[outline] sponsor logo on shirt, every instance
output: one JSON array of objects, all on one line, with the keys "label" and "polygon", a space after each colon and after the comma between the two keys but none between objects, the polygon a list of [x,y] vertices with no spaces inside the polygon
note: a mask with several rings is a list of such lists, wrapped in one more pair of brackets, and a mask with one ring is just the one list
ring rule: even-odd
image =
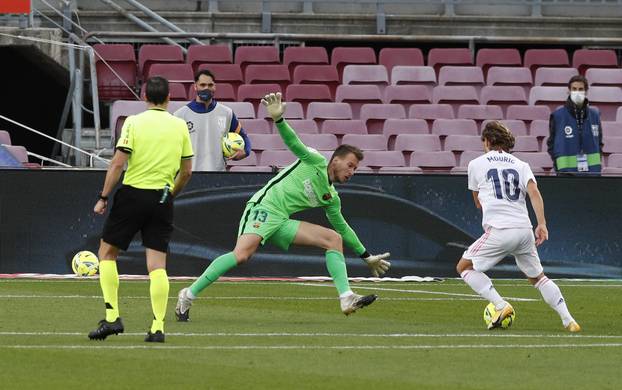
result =
[{"label": "sponsor logo on shirt", "polygon": [[218,125],[220,128],[224,128],[226,125],[226,117],[222,116],[218,116],[220,117],[217,117],[217,121]]},{"label": "sponsor logo on shirt", "polygon": [[594,137],[598,137],[599,135],[599,126],[597,125],[591,125],[591,127],[592,133]]},{"label": "sponsor logo on shirt", "polygon": [[564,131],[566,139],[567,138],[573,138],[574,136],[572,127],[568,126],[565,126]]},{"label": "sponsor logo on shirt", "polygon": [[192,121],[188,121],[186,122],[189,132],[190,133],[191,133],[195,131],[194,129],[194,125]]},{"label": "sponsor logo on shirt", "polygon": [[305,179],[303,183],[304,192],[308,199],[311,206],[312,207],[318,207],[319,205],[319,201],[316,194],[315,193],[310,179]]}]

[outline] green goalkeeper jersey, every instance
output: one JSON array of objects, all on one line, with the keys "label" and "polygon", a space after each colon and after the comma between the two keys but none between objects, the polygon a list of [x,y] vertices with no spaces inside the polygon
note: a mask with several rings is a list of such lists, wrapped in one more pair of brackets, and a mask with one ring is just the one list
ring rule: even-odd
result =
[{"label": "green goalkeeper jersey", "polygon": [[341,203],[338,193],[329,179],[327,170],[328,164],[326,158],[315,150],[305,146],[285,120],[281,120],[276,126],[285,144],[294,154],[299,159],[285,168],[273,178],[249,200],[249,203],[260,204],[271,211],[288,217],[292,214],[306,209],[320,207],[324,208],[328,220],[333,227],[342,237],[344,241],[358,256],[365,252],[365,248],[353,230],[347,223],[341,213]]}]

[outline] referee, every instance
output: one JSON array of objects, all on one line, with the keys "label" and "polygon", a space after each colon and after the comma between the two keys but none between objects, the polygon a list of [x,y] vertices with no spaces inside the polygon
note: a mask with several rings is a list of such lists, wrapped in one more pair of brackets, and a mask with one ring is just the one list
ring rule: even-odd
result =
[{"label": "referee", "polygon": [[119,283],[116,261],[120,248],[126,251],[136,232],[141,231],[143,245],[146,249],[146,259],[150,280],[150,294],[154,318],[145,342],[165,342],[163,324],[166,311],[169,287],[166,269],[166,254],[172,231],[173,213],[173,199],[191,178],[193,153],[186,122],[168,113],[166,109],[169,101],[169,90],[168,81],[160,76],[148,79],[146,86],[146,99],[149,107],[145,112],[127,118],[106,176],[103,189],[94,208],[95,213],[102,214],[106,211],[109,197],[119,180],[126,162],[127,167],[122,186],[115,194],[111,211],[105,223],[98,253],[100,261],[100,282],[106,309],[106,318],[100,321],[98,328],[88,334],[89,339],[102,340],[112,334],[123,333],[124,329],[118,306],[118,289]]}]

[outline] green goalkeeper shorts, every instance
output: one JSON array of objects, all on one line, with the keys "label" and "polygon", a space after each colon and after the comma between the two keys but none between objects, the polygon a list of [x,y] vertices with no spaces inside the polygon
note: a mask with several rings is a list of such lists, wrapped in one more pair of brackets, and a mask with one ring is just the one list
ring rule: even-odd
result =
[{"label": "green goalkeeper shorts", "polygon": [[256,234],[262,237],[261,245],[268,242],[284,250],[288,250],[289,247],[294,240],[301,221],[290,219],[282,214],[273,212],[262,206],[248,202],[240,221],[238,235],[247,234]]}]

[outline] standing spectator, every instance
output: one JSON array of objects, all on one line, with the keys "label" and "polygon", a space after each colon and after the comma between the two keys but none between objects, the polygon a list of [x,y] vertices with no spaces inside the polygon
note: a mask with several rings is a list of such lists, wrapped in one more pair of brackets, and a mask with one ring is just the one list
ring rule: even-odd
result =
[{"label": "standing spectator", "polygon": [[568,84],[569,96],[564,106],[559,108],[551,114],[549,122],[550,134],[547,142],[548,150],[557,172],[568,172],[600,175],[601,167],[602,133],[600,115],[597,109],[589,107],[589,102],[586,96],[588,89],[588,80],[579,74],[571,78]]},{"label": "standing spectator", "polygon": [[94,213],[103,214],[106,210],[109,197],[119,180],[126,162],[128,167],[123,180],[123,186],[115,193],[113,206],[104,226],[99,252],[100,265],[99,269],[101,286],[106,309],[106,318],[100,321],[98,328],[88,334],[89,339],[103,340],[111,334],[123,333],[124,329],[118,306],[118,291],[119,281],[116,263],[120,249],[126,250],[136,233],[140,230],[146,251],[146,259],[150,280],[150,291],[153,314],[153,321],[145,342],[164,342],[164,319],[167,305],[169,286],[166,270],[166,255],[173,227],[173,198],[184,188],[192,173],[192,149],[186,125],[183,121],[169,114],[166,109],[169,101],[168,80],[155,76],[147,81],[146,90],[147,110],[141,114],[130,116],[126,120],[105,180],[103,189],[94,208]]},{"label": "standing spectator", "polygon": [[228,159],[239,160],[249,156],[251,149],[251,143],[231,108],[217,102],[214,97],[216,86],[213,74],[205,68],[196,74],[194,87],[197,93],[195,100],[190,102],[185,106],[177,110],[174,115],[186,121],[195,155],[193,165],[195,171],[224,171],[226,167],[221,145],[222,138],[229,132],[239,133],[245,141],[245,148],[236,153]]}]

